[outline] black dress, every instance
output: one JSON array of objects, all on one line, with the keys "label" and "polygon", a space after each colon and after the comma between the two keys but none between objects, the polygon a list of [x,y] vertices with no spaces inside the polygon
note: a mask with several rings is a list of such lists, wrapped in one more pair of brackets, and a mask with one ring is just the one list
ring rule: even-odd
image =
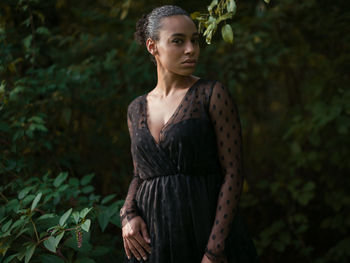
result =
[{"label": "black dress", "polygon": [[133,255],[129,261],[125,253],[124,262],[176,263],[200,263],[204,253],[215,262],[221,262],[219,256],[224,253],[230,263],[258,262],[258,257],[252,240],[246,229],[238,210],[244,176],[242,164],[242,139],[240,119],[235,101],[226,87],[219,82],[200,78],[187,90],[181,102],[167,123],[161,129],[158,143],[153,137],[147,125],[147,94],[136,97],[128,106],[128,124],[131,140],[131,150],[134,166],[134,173],[124,205],[120,211],[122,226],[135,216],[140,215],[146,223],[151,240],[151,253],[145,262],[142,258],[139,262]]}]

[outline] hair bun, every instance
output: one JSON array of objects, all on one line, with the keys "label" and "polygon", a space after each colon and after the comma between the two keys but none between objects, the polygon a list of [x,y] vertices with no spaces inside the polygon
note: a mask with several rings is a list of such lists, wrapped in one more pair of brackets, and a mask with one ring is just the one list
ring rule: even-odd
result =
[{"label": "hair bun", "polygon": [[136,30],[134,34],[134,37],[137,42],[141,45],[144,45],[146,41],[146,33],[148,21],[148,16],[147,14],[143,14],[139,20],[137,21],[136,26]]}]

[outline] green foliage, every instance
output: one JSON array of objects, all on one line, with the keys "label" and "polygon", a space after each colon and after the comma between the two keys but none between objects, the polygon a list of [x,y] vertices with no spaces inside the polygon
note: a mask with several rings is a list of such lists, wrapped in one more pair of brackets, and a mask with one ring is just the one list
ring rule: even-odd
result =
[{"label": "green foliage", "polygon": [[[124,201],[112,202],[112,198],[108,196],[99,201],[102,197],[92,194],[85,194],[83,189],[88,185],[93,176],[89,174],[81,179],[73,178],[67,179],[68,173],[63,171],[54,179],[47,173],[40,179],[36,177],[27,180],[15,179],[0,188],[3,204],[0,210],[0,242],[1,262],[12,262],[16,260],[27,262],[44,262],[37,259],[48,256],[52,262],[78,262],[82,260],[93,260],[96,256],[100,256],[109,252],[108,244],[105,244],[105,249],[97,254],[90,252],[99,248],[93,249],[93,243],[91,243],[90,227],[93,221],[95,229],[99,225],[101,232],[105,230],[107,224],[112,223],[120,228],[119,210]],[[61,211],[70,206],[75,206],[62,213]],[[54,256],[47,252],[53,252]]]},{"label": "green foliage", "polygon": [[[236,12],[237,7],[235,0],[212,0],[211,4],[207,7],[208,13],[202,13],[198,11],[192,13],[191,18],[198,21],[198,31],[203,34],[206,38],[206,43],[211,45],[211,40],[216,31],[218,26],[220,22],[225,21],[229,19],[232,19]],[[231,27],[229,24],[225,24],[222,28],[222,36],[224,41],[228,42],[232,44],[233,42],[233,32]]]},{"label": "green foliage", "polygon": [[[130,154],[130,142],[126,124],[126,108],[131,99],[152,89],[156,85],[155,69],[144,50],[133,41],[133,34],[137,18],[160,3],[156,1],[98,1],[86,3],[77,1],[44,0],[5,0],[0,3],[0,185],[1,242],[0,259],[0,263],[21,261],[41,262],[109,262],[111,258],[121,262],[122,246],[118,214],[127,190],[132,169]],[[197,17],[201,31],[213,43],[202,47],[196,75],[210,79],[217,79],[229,87],[238,104],[243,127],[242,131],[246,180],[241,208],[259,251],[262,262],[347,262],[349,257],[349,189],[350,153],[350,99],[348,71],[350,34],[348,26],[350,15],[345,1],[320,1],[312,0],[297,2],[291,0],[271,1],[268,6],[261,0],[253,1],[221,1],[209,1],[201,6],[195,1],[174,1]],[[221,36],[214,32],[222,23]],[[234,45],[228,45],[221,37],[230,42],[234,39]],[[34,224],[38,233],[39,245],[34,228]],[[79,248],[78,239],[83,238]]]}]

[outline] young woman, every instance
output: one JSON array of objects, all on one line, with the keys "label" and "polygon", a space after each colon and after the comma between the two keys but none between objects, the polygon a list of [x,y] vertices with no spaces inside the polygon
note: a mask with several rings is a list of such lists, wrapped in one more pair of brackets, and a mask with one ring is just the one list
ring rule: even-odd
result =
[{"label": "young woman", "polygon": [[146,46],[157,69],[157,85],[153,90],[136,98],[129,104],[127,117],[131,141],[131,149],[134,166],[134,173],[124,205],[120,211],[125,252],[125,262],[180,263],[200,263],[218,262],[229,263],[258,262],[254,245],[246,231],[238,213],[238,204],[241,194],[243,181],[241,124],[236,104],[227,88],[217,81],[209,80],[192,75],[198,62],[199,53],[198,32],[188,13],[179,7],[167,5],[155,9],[137,22],[135,36],[139,43]]}]

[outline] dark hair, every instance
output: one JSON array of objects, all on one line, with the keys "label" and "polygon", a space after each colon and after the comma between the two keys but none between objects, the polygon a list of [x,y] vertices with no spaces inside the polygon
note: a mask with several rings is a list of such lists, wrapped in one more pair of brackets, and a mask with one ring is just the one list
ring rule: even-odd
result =
[{"label": "dark hair", "polygon": [[[136,26],[136,30],[134,34],[135,40],[141,45],[146,45],[146,41],[149,37],[154,40],[159,40],[159,30],[161,26],[160,20],[165,17],[177,15],[183,15],[187,16],[191,18],[189,14],[179,6],[171,5],[164,5],[153,9],[149,14],[145,14],[137,21]],[[151,60],[156,64],[154,57],[151,54]]]}]

